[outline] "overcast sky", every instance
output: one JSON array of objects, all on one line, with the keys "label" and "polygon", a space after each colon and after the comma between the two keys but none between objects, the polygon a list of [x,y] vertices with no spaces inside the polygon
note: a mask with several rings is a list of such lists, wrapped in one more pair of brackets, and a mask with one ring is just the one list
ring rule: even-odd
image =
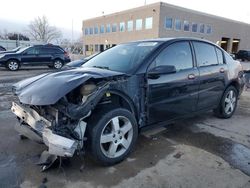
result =
[{"label": "overcast sky", "polygon": [[[81,21],[92,17],[101,16],[103,11],[106,15],[107,14],[127,9],[144,5],[145,0],[38,0],[40,1],[32,0],[1,0],[0,19],[17,22],[28,23],[36,17],[44,15],[49,19],[51,25],[53,25],[71,30],[72,26],[72,19],[73,21],[73,26],[75,30],[81,31]],[[162,0],[164,2],[188,8],[208,13],[241,21],[248,23],[250,23],[250,0],[239,0],[235,1],[229,0],[208,0],[204,1],[200,0]],[[147,0],[147,4],[158,2],[160,0]],[[3,29],[0,22],[0,30]]]}]

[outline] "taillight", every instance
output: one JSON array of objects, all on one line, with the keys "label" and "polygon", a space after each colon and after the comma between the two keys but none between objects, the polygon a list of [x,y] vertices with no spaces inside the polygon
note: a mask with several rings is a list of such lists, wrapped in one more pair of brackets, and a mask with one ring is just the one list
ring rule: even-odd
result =
[{"label": "taillight", "polygon": [[70,57],[69,56],[68,52],[64,52],[64,56],[66,57]]}]

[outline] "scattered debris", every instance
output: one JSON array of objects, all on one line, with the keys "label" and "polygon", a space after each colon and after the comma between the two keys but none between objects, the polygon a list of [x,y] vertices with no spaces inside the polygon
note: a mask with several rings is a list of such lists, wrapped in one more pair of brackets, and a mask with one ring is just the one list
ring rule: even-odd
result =
[{"label": "scattered debris", "polygon": [[177,159],[181,158],[181,156],[185,153],[179,152],[177,153],[173,156],[173,157]]}]

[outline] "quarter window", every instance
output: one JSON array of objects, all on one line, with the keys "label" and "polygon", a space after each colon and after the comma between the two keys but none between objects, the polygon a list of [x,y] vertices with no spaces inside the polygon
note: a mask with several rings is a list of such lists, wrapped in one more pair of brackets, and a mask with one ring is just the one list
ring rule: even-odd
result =
[{"label": "quarter window", "polygon": [[151,17],[149,17],[145,19],[145,29],[152,29],[153,25],[153,18]]},{"label": "quarter window", "polygon": [[218,64],[218,62],[216,54],[215,47],[209,44],[202,42],[193,42],[194,47],[196,56],[197,62],[199,66],[207,66],[214,65]]},{"label": "quarter window", "polygon": [[189,21],[184,21],[184,31],[189,31],[190,29]]},{"label": "quarter window", "polygon": [[223,52],[218,48],[216,46],[216,50],[218,61],[219,64],[223,64],[224,62],[223,56]]},{"label": "quarter window", "polygon": [[153,66],[169,65],[173,65],[175,66],[177,71],[178,71],[191,68],[193,67],[193,63],[191,50],[190,47],[189,42],[177,42],[173,44],[172,44],[162,51],[153,63]]},{"label": "quarter window", "polygon": [[181,20],[177,19],[175,21],[175,29],[177,30],[181,30]]},{"label": "quarter window", "polygon": [[142,19],[137,19],[136,22],[136,30],[141,30],[142,28]]},{"label": "quarter window", "polygon": [[171,18],[166,18],[165,27],[168,29],[172,29],[173,23],[173,19]]},{"label": "quarter window", "polygon": [[121,32],[124,32],[125,30],[125,22],[121,22],[120,24],[120,28],[119,28]]},{"label": "quarter window", "polygon": [[127,30],[129,31],[133,31],[133,21],[131,20],[127,22]]}]

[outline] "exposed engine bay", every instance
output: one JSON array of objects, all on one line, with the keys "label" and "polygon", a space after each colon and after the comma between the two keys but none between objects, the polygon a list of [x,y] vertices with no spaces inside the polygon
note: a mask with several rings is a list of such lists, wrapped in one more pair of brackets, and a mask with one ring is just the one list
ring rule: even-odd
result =
[{"label": "exposed engine bay", "polygon": [[[87,80],[85,75],[84,81],[72,90],[68,92],[53,104],[47,105],[42,104],[41,99],[45,88],[39,87],[40,93],[30,93],[31,98],[27,98],[30,91],[35,91],[29,88],[34,82],[31,78],[31,82],[23,81],[14,86],[13,89],[14,93],[19,97],[20,103],[13,103],[11,110],[17,117],[18,123],[15,127],[20,134],[39,143],[43,143],[48,147],[48,151],[46,151],[46,155],[41,155],[40,164],[50,166],[55,161],[57,157],[72,157],[77,150],[80,153],[84,152],[84,143],[87,139],[85,132],[86,132],[87,122],[86,120],[98,106],[105,105],[114,102],[115,99],[109,91],[111,87],[123,87],[123,83],[128,81],[123,77],[116,77],[116,79],[111,79],[95,78],[87,76]],[[57,84],[54,92],[58,92],[60,89]],[[22,98],[24,92],[26,98]],[[46,98],[44,103],[47,103],[48,99]],[[40,82],[44,77],[38,79]],[[45,166],[44,170],[48,168]],[[49,89],[48,92],[52,93]]]}]

